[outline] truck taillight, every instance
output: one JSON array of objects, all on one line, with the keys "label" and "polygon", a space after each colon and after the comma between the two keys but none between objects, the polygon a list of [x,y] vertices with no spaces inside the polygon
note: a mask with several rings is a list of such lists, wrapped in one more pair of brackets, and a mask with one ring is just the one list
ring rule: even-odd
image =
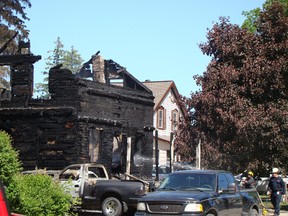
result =
[{"label": "truck taillight", "polygon": [[137,189],[136,187],[135,195],[145,195],[146,191],[145,192],[145,187],[138,187]]},{"label": "truck taillight", "polygon": [[0,188],[0,215],[2,216],[6,216],[10,215],[9,211],[7,207],[6,201],[2,190]]}]

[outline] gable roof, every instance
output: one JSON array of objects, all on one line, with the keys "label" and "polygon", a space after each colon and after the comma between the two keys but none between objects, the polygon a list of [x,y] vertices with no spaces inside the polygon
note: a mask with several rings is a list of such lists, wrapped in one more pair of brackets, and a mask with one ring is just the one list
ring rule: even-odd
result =
[{"label": "gable roof", "polygon": [[186,115],[186,111],[187,113],[185,106],[181,103],[179,103],[181,97],[175,84],[173,80],[169,80],[165,81],[148,81],[142,82],[145,86],[149,88],[153,93],[154,99],[154,111],[158,109],[160,105],[165,98],[171,89],[176,98],[177,103],[183,114],[184,115]]}]

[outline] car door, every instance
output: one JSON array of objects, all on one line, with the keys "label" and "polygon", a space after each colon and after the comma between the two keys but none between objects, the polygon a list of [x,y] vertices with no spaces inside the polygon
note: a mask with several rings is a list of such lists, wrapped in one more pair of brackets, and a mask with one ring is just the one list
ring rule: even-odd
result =
[{"label": "car door", "polygon": [[81,166],[77,165],[73,166],[70,166],[68,167],[59,174],[59,178],[60,184],[62,184],[65,188],[65,190],[71,194],[73,198],[74,197],[79,197],[80,186],[81,180]]},{"label": "car door", "polygon": [[234,176],[230,173],[227,173],[225,174],[228,182],[228,186],[229,202],[229,207],[230,207],[228,211],[229,215],[241,215],[242,211],[242,197],[239,191],[239,188],[235,180]]},{"label": "car door", "polygon": [[[219,199],[217,200],[218,204],[219,215],[223,216],[240,215],[241,215],[241,207],[242,201],[239,193],[236,193],[235,190],[231,190],[231,187],[229,190],[229,185],[232,186],[234,182],[231,182],[231,179],[228,173],[219,173],[218,176],[218,189]],[[234,185],[236,187],[235,182]]]}]

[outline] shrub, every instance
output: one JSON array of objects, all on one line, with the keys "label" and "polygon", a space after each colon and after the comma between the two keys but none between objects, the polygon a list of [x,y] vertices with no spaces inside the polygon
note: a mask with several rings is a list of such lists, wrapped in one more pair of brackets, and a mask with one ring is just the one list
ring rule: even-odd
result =
[{"label": "shrub", "polygon": [[10,203],[12,211],[27,215],[28,216],[44,216],[67,215],[70,209],[74,202],[70,194],[65,193],[64,189],[58,182],[54,181],[51,177],[46,174],[35,174],[27,175],[19,174],[15,175],[7,189],[7,197]]},{"label": "shrub", "polygon": [[0,131],[0,178],[4,184],[4,185],[8,186],[14,174],[18,173],[22,170],[21,163],[18,158],[18,151],[14,150],[11,144],[11,139],[9,135],[5,132],[4,131]]}]

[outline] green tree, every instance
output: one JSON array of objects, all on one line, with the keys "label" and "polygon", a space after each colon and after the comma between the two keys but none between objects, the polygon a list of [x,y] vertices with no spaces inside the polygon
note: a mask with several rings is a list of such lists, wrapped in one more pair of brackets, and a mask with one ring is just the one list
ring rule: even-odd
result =
[{"label": "green tree", "polygon": [[63,58],[63,67],[68,69],[74,74],[78,72],[81,69],[83,61],[84,61],[81,57],[77,50],[76,51],[72,45],[70,52],[69,50],[65,51]]},{"label": "green tree", "polygon": [[62,64],[64,68],[68,68],[72,73],[76,73],[81,68],[83,60],[77,50],[72,46],[70,51],[64,49],[64,46],[59,36],[56,40],[54,43],[56,47],[52,50],[48,51],[51,55],[46,58],[46,64],[45,71],[42,72],[44,76],[43,82],[41,83],[37,83],[36,86],[35,92],[42,97],[47,98],[51,97],[50,96],[48,88],[48,77],[50,68],[51,68],[57,65]]},{"label": "green tree", "polygon": [[63,43],[62,42],[60,38],[61,37],[57,37],[56,41],[54,42],[55,46],[53,50],[47,52],[52,54],[46,59],[46,65],[45,69],[48,70],[52,67],[57,65],[63,63],[64,59],[65,52]]},{"label": "green tree", "polygon": [[50,51],[46,52],[51,54],[46,58],[46,62],[45,71],[42,72],[43,76],[44,74],[43,82],[39,83],[36,83],[35,87],[35,93],[36,93],[42,97],[45,98],[49,98],[50,96],[48,86],[48,79],[49,69],[61,63],[62,63],[64,54],[65,53],[64,48],[64,46],[60,38],[61,37],[57,37],[56,41],[54,41],[55,46],[53,50],[48,50]]},{"label": "green tree", "polygon": [[[32,6],[29,0],[0,0],[0,21],[1,19],[0,26],[0,47],[4,46],[6,42],[14,36],[16,32],[19,32],[21,36],[27,38],[29,33],[25,25],[25,21],[30,19],[26,16],[25,9]],[[8,88],[11,86],[7,81],[10,74],[9,68],[0,66],[0,88]],[[17,37],[10,42],[4,50],[0,54],[12,54],[16,52],[18,48],[17,45]]]},{"label": "green tree", "polygon": [[190,129],[188,133],[192,134],[187,142],[193,147],[197,145],[197,140],[201,139],[202,147],[202,165],[208,168],[227,169],[237,172],[242,171],[247,168],[263,173],[272,166],[288,168],[288,137],[287,133],[288,117],[288,54],[287,50],[288,36],[287,32],[288,20],[285,7],[277,2],[266,7],[260,12],[259,17],[255,23],[257,31],[253,34],[240,26],[231,24],[227,19],[221,18],[220,23],[216,23],[207,35],[208,42],[199,45],[203,53],[212,57],[211,61],[203,75],[195,77],[197,84],[201,86],[201,91],[193,93],[186,103],[190,110],[189,117]]},{"label": "green tree", "polygon": [[29,20],[25,12],[26,7],[31,7],[31,4],[29,0],[1,0],[0,3],[1,9],[0,13],[1,25],[1,30],[7,31],[10,27],[14,27],[16,31],[20,31],[23,36],[28,36],[28,30],[26,29],[25,22],[27,20]]},{"label": "green tree", "polygon": [[14,175],[18,173],[22,170],[21,163],[18,158],[18,151],[14,150],[11,144],[11,138],[6,132],[2,131],[0,131],[0,179],[3,181],[4,185],[9,185]]},{"label": "green tree", "polygon": [[[249,31],[253,33],[255,33],[257,29],[256,30],[257,26],[256,22],[258,21],[260,15],[261,9],[262,8],[255,8],[255,9],[248,11],[246,11],[242,12],[242,16],[243,14],[246,18],[247,19],[243,21],[242,28],[246,28]],[[288,16],[288,0],[266,0],[264,4],[263,3],[263,7],[264,11],[267,7],[271,6],[274,3],[279,3],[283,5],[285,9],[284,8],[286,16]]]},{"label": "green tree", "polygon": [[243,14],[246,18],[247,19],[243,22],[242,27],[242,28],[246,28],[249,31],[253,33],[257,30],[256,29],[255,23],[257,19],[258,18],[261,11],[260,7],[249,11],[246,11],[242,12],[242,16]]}]

